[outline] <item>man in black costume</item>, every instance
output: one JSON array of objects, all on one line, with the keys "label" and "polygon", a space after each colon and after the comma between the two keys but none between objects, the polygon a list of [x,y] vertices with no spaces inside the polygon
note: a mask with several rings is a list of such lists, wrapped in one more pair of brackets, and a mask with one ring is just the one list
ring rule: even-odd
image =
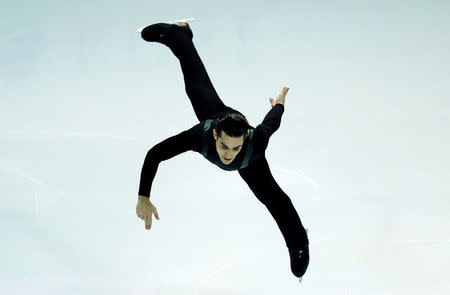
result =
[{"label": "man in black costume", "polygon": [[158,167],[159,163],[189,150],[199,152],[208,160],[222,169],[229,171],[237,171],[255,195],[267,208],[275,220],[285,240],[290,256],[291,271],[296,276],[301,278],[305,273],[309,263],[309,242],[306,231],[290,199],[276,182],[271,173],[265,154],[270,137],[279,127],[284,110],[285,96],[290,88],[284,87],[276,100],[270,98],[272,107],[265,117],[262,123],[255,128],[249,125],[247,120],[243,114],[225,105],[217,94],[202,62],[192,41],[193,34],[188,22],[177,22],[173,23],[158,23],[146,27],[140,32],[144,41],[161,43],[170,48],[174,55],[179,59],[185,82],[185,89],[200,123],[188,129],[157,144],[148,151],[142,167],[136,211],[137,216],[145,221],[145,226],[148,231],[151,227],[153,213],[159,221],[159,216],[155,207],[150,201],[151,186]]}]

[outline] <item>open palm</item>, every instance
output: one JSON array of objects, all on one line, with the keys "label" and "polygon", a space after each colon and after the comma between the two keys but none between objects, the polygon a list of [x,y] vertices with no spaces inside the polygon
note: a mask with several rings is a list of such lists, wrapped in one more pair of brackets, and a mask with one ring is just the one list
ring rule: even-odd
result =
[{"label": "open palm", "polygon": [[289,90],[289,88],[285,87],[284,86],[281,92],[278,96],[276,100],[276,102],[271,96],[269,99],[271,103],[272,107],[274,107],[277,103],[285,105],[285,99],[286,95]]}]

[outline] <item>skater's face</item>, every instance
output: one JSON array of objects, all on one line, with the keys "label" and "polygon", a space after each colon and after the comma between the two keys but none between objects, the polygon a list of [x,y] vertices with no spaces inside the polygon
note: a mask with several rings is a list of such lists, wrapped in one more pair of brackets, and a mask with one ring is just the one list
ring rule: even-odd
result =
[{"label": "skater's face", "polygon": [[235,158],[240,151],[242,147],[244,140],[244,135],[238,137],[234,137],[228,136],[223,130],[221,133],[221,137],[218,137],[217,133],[215,129],[213,129],[213,135],[215,140],[217,152],[222,163],[227,165],[231,163]]}]

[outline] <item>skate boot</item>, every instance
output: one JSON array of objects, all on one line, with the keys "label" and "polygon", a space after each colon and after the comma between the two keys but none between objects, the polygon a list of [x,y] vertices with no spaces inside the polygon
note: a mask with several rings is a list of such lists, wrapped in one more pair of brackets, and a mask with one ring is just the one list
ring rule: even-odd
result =
[{"label": "skate boot", "polygon": [[309,262],[309,248],[308,244],[299,249],[289,249],[290,259],[291,270],[294,275],[299,278],[300,283],[302,279],[302,277],[306,272]]},{"label": "skate boot", "polygon": [[156,42],[161,43],[171,48],[175,45],[176,41],[180,38],[190,38],[192,41],[193,34],[189,26],[188,21],[192,21],[194,19],[182,19],[180,20],[172,21],[163,23],[159,23],[153,24],[143,28],[140,28],[136,31],[141,33],[141,37],[146,41],[151,42]]}]

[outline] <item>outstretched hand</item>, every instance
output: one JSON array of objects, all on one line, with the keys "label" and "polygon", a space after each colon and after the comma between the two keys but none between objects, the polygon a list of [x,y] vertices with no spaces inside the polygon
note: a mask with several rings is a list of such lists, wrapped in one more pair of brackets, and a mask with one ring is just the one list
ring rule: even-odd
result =
[{"label": "outstretched hand", "polygon": [[154,214],[157,220],[158,219],[159,221],[159,216],[155,206],[149,201],[149,197],[141,196],[138,197],[138,202],[136,208],[136,213],[138,217],[144,221],[145,221],[145,226],[146,230],[150,230],[152,223],[152,214]]},{"label": "outstretched hand", "polygon": [[269,99],[271,103],[272,107],[274,107],[277,103],[285,105],[285,99],[286,95],[289,90],[289,88],[285,87],[284,86],[281,92],[278,96],[275,102],[271,96]]}]

